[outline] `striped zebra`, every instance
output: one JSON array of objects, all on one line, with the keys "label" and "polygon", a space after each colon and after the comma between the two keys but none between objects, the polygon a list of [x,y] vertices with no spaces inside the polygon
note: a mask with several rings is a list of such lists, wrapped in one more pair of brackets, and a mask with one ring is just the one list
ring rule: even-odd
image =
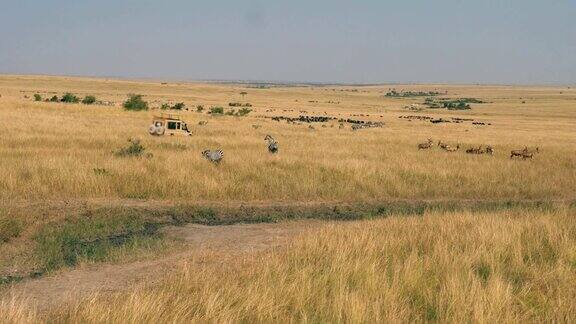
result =
[{"label": "striped zebra", "polygon": [[274,154],[278,152],[279,147],[278,143],[272,136],[268,135],[266,135],[265,140],[268,142],[267,147],[268,145],[268,150],[269,152]]},{"label": "striped zebra", "polygon": [[219,149],[220,150],[204,150],[202,153],[203,156],[209,161],[216,164],[219,164],[222,159],[223,159],[224,155],[223,151]]}]

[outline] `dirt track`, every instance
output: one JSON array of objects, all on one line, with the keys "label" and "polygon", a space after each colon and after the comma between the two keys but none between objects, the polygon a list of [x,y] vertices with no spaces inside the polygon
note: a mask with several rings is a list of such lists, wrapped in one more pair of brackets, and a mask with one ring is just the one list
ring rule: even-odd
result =
[{"label": "dirt track", "polygon": [[291,222],[250,224],[240,224],[224,226],[208,226],[192,224],[181,227],[168,227],[163,230],[167,236],[182,239],[185,247],[180,251],[153,259],[123,264],[96,264],[77,269],[65,270],[55,274],[37,279],[30,279],[15,285],[4,291],[0,291],[0,302],[14,297],[27,299],[41,311],[64,303],[68,300],[82,298],[98,292],[108,292],[125,290],[136,285],[148,285],[157,282],[184,263],[189,262],[193,255],[205,252],[218,252],[227,255],[238,255],[256,252],[283,245],[295,236],[307,230],[317,228],[327,222],[311,221],[295,221]]}]

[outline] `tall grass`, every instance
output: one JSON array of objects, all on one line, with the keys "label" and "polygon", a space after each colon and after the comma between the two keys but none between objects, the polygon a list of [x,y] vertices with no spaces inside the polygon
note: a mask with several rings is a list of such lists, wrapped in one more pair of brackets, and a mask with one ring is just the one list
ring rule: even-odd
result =
[{"label": "tall grass", "polygon": [[[574,144],[568,140],[576,135],[573,130],[568,131],[559,121],[554,130],[544,125],[536,127],[530,140],[523,130],[510,129],[504,124],[508,120],[501,117],[502,127],[495,121],[493,127],[466,133],[463,125],[450,125],[451,129],[427,125],[413,128],[405,124],[392,124],[382,129],[372,129],[355,132],[328,127],[312,132],[305,126],[283,124],[250,116],[241,119],[230,117],[215,117],[204,127],[193,127],[193,136],[185,138],[148,136],[146,132],[153,113],[130,114],[116,107],[107,109],[85,106],[81,108],[69,106],[55,107],[48,104],[0,103],[0,115],[3,120],[8,120],[0,147],[0,191],[2,199],[11,200],[50,199],[131,198],[190,201],[343,201],[352,202],[391,199],[549,199],[574,198],[576,158]],[[428,137],[439,138],[451,143],[460,142],[463,147],[487,143],[495,146],[496,156],[471,156],[462,152],[450,154],[435,148],[429,151],[417,151],[416,143]],[[129,160],[115,157],[112,152],[124,145],[126,138],[139,138],[154,158]],[[541,146],[542,152],[531,161],[510,161],[507,151],[529,144]],[[217,168],[207,164],[199,153],[206,148],[222,148],[227,158]],[[263,139],[266,134],[274,134],[283,150],[276,156],[268,155]],[[183,118],[194,126],[197,113],[183,112]],[[187,147],[182,150],[169,149],[169,143]],[[93,173],[93,169],[107,169],[107,175]],[[250,126],[256,122],[263,127],[256,130]],[[547,137],[556,134],[555,140]]]},{"label": "tall grass", "polygon": [[288,322],[292,321],[331,322],[433,321],[446,322],[534,322],[551,321],[568,322],[576,317],[576,223],[573,211],[560,210],[552,213],[529,213],[518,211],[491,213],[428,213],[421,217],[397,217],[329,226],[301,237],[286,249],[261,254],[255,258],[230,257],[216,254],[200,255],[179,273],[154,288],[92,298],[68,305],[50,314],[50,320],[58,322],[120,323],[131,322]]}]

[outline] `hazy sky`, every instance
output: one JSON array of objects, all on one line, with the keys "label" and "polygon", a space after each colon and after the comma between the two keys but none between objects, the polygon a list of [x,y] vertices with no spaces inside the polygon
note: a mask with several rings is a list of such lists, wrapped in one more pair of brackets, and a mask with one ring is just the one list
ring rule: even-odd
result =
[{"label": "hazy sky", "polygon": [[233,79],[336,82],[472,82],[495,83],[576,83],[576,0],[506,0],[338,1],[267,1],[213,0],[209,1],[83,0],[0,0],[0,73],[22,73],[191,79]]}]

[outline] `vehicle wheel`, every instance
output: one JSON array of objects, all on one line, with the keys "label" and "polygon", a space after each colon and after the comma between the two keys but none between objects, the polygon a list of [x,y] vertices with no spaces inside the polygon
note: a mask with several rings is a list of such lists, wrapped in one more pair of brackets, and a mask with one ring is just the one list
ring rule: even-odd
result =
[{"label": "vehicle wheel", "polygon": [[156,135],[162,135],[166,132],[165,131],[164,127],[160,126],[156,128]]},{"label": "vehicle wheel", "polygon": [[156,132],[157,130],[155,125],[151,125],[148,130],[149,134],[152,135],[156,135]]}]

